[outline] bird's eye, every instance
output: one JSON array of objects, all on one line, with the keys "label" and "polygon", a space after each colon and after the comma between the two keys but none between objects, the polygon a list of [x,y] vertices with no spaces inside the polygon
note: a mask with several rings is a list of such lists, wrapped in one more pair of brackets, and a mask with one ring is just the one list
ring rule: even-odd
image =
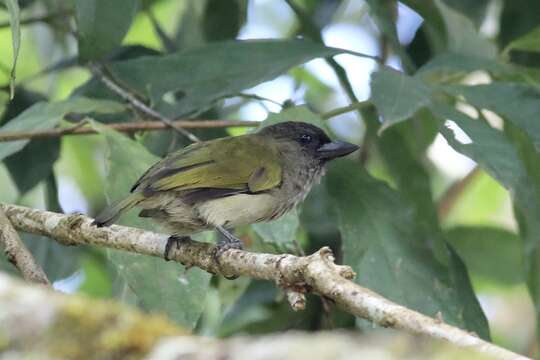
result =
[{"label": "bird's eye", "polygon": [[300,142],[306,144],[311,142],[312,141],[312,137],[311,136],[307,134],[302,134],[300,138]]}]

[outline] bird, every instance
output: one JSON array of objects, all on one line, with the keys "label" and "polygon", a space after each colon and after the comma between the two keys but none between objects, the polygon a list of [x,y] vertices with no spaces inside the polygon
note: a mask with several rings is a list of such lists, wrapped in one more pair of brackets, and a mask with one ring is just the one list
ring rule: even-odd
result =
[{"label": "bird", "polygon": [[227,249],[242,249],[242,242],[229,231],[235,227],[277,219],[305,199],[313,185],[319,182],[329,161],[356,151],[358,146],[344,141],[333,140],[319,127],[306,122],[286,121],[263,127],[256,132],[238,136],[227,137],[194,143],[182,149],[172,152],[149,168],[133,185],[128,196],[102,211],[92,223],[99,227],[110,225],[124,212],[136,206],[140,208],[139,217],[151,218],[172,234],[167,241],[164,257],[168,261],[171,247],[184,241],[197,232],[214,229],[223,235],[216,245],[215,260]]}]

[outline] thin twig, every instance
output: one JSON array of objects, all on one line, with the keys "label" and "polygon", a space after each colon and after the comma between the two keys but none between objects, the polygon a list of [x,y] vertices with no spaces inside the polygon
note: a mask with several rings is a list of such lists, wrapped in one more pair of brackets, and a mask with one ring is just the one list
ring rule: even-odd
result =
[{"label": "thin twig", "polygon": [[1,207],[0,208],[0,248],[2,248],[9,262],[13,264],[21,273],[25,280],[50,286],[50,282],[42,268],[36,261],[28,249],[22,241]]},{"label": "thin twig", "polygon": [[92,72],[105,86],[123,99],[131,104],[134,108],[143,113],[164,123],[169,127],[187,138],[193,142],[198,142],[201,140],[196,136],[183,128],[176,127],[172,119],[170,119],[146,105],[130,92],[122,87],[104,72],[101,66],[95,63],[90,63],[89,66]]},{"label": "thin twig", "polygon": [[366,100],[367,101],[354,102],[349,105],[329,111],[325,113],[321,114],[322,119],[327,119],[341,115],[345,113],[346,113],[359,110],[371,105],[371,102]]},{"label": "thin twig", "polygon": [[440,220],[445,219],[453,208],[463,193],[469,186],[481,173],[481,169],[477,166],[472,170],[463,178],[459,180],[452,184],[442,196],[438,203],[437,211]]},{"label": "thin twig", "polygon": [[[444,340],[459,346],[472,348],[498,359],[527,359],[522,356],[483,340],[473,334],[392,302],[368,289],[362,287],[350,280],[356,275],[349,266],[336,265],[330,249],[326,247],[309,256],[301,257],[288,254],[277,254],[254,253],[241,250],[228,250],[221,255],[219,265],[215,262],[215,245],[187,240],[182,242],[169,253],[169,258],[188,266],[196,266],[209,272],[240,276],[248,276],[290,286],[299,286],[331,299],[344,310],[356,316],[367,319],[383,327],[389,327]],[[86,244],[123,250],[163,258],[168,236],[149,232],[143,230],[116,225],[100,228],[94,226],[91,219],[82,215],[67,215],[12,205],[0,204],[11,222],[18,230],[43,235],[68,245]]]},{"label": "thin twig", "polygon": [[266,97],[261,96],[256,94],[244,93],[238,93],[227,97],[239,97],[247,99],[256,100],[263,102],[269,102],[279,106],[282,108],[286,106],[284,104]]},{"label": "thin twig", "polygon": [[[14,132],[0,132],[0,142],[5,142],[26,139],[48,138],[59,137],[66,135],[83,135],[96,134],[97,132],[93,127],[80,127],[80,124],[73,127],[65,128],[57,128],[42,130],[37,130]],[[199,120],[195,121],[185,120],[173,121],[174,126],[178,128],[202,129],[230,127],[256,127],[260,125],[260,122],[252,121],[218,120]],[[103,124],[112,129],[122,132],[152,131],[170,129],[169,125],[163,123],[158,121],[139,121],[135,122],[130,122],[110,124]]]}]

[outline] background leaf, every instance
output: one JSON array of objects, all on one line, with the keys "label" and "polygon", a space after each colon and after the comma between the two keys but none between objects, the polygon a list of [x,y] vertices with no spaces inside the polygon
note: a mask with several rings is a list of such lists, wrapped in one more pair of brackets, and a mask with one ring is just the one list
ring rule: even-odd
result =
[{"label": "background leaf", "polygon": [[463,86],[455,85],[444,87],[444,90],[456,96],[463,96],[467,101],[478,109],[488,109],[493,111],[514,124],[530,135],[533,140],[537,150],[540,150],[540,122],[535,119],[540,110],[540,93],[537,88],[523,84],[506,82],[494,82],[486,85],[468,86]]},{"label": "background leaf", "polygon": [[456,251],[464,260],[471,274],[497,283],[512,284],[523,282],[523,263],[519,237],[515,234],[503,229],[483,226],[469,227],[462,226],[450,229],[445,233],[450,243],[455,247]]},{"label": "background leaf", "polygon": [[411,77],[406,76],[396,71],[386,68],[384,68],[372,74],[371,84],[372,94],[371,99],[381,114],[384,122],[380,132],[396,123],[407,119],[413,115],[430,101],[430,95],[431,91],[429,87]]},{"label": "background leaf", "polygon": [[[219,42],[165,56],[145,57],[111,64],[111,70],[117,79],[141,96],[147,99],[166,115],[175,117],[206,109],[219,99],[238,93],[247,88],[276,77],[290,68],[314,58],[334,55],[343,51],[304,40],[259,40],[254,41]],[[97,90],[90,90],[89,94],[94,94]]]},{"label": "background leaf", "polygon": [[[332,166],[328,175],[329,193],[334,197],[343,244],[344,263],[352,266],[358,275],[356,281],[392,300],[433,317],[440,311],[447,322],[475,332],[484,338],[489,338],[489,331],[485,317],[477,301],[470,302],[474,297],[471,288],[469,299],[464,299],[459,290],[454,288],[447,268],[435,260],[430,250],[417,239],[422,237],[413,217],[413,211],[397,193],[381,182],[374,179],[348,161],[339,161]],[[466,286],[466,279],[460,278],[460,283]]]},{"label": "background leaf", "polygon": [[117,0],[113,1],[103,0],[75,0],[75,10],[78,28],[78,35],[79,55],[82,60],[97,60],[103,57],[119,46],[122,40],[126,34],[137,11],[139,4],[139,0]]}]

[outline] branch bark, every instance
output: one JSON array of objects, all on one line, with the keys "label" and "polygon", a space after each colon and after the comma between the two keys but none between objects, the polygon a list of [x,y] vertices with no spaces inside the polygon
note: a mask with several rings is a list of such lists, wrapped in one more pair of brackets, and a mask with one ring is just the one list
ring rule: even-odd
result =
[{"label": "branch bark", "polygon": [[[524,357],[485,341],[467,332],[394,303],[377,294],[350,281],[355,275],[350,267],[335,264],[331,251],[326,247],[311,255],[302,257],[286,254],[277,255],[234,250],[229,250],[221,255],[219,268],[213,260],[213,244],[185,241],[169,254],[172,260],[178,261],[186,266],[196,266],[213,273],[221,272],[229,275],[244,276],[273,281],[284,287],[299,286],[310,290],[326,298],[332,299],[336,304],[353,315],[367,319],[383,327],[389,327],[444,340],[459,346],[473,348],[498,359],[527,359]],[[127,227],[115,225],[105,228],[97,228],[91,224],[91,219],[81,215],[66,215],[11,205],[0,205],[12,223],[18,230],[47,236],[67,245],[88,244],[124,250],[152,256],[163,257],[167,236]]]},{"label": "branch bark", "polygon": [[13,264],[21,273],[25,280],[50,286],[50,282],[42,268],[36,261],[28,249],[22,241],[2,209],[0,207],[0,247],[2,247],[9,262]]}]

